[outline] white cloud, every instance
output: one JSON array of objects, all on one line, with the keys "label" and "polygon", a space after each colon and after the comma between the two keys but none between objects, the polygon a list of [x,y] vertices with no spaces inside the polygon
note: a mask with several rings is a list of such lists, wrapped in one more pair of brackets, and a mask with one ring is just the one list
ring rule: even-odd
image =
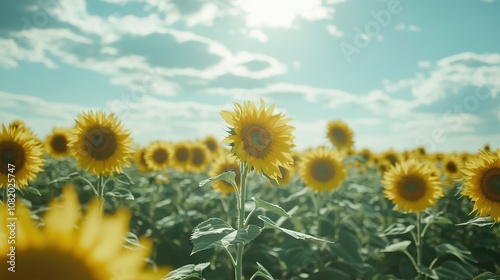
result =
[{"label": "white cloud", "polygon": [[424,68],[428,68],[432,66],[432,63],[428,61],[419,61],[418,65],[420,66],[418,67]]},{"label": "white cloud", "polygon": [[326,27],[329,34],[335,37],[341,37],[343,36],[343,32],[339,30],[337,26],[330,24],[329,23]]},{"label": "white cloud", "polygon": [[253,29],[248,33],[248,37],[255,39],[263,43],[265,43],[269,41],[269,39],[268,37],[262,30],[258,29]]}]

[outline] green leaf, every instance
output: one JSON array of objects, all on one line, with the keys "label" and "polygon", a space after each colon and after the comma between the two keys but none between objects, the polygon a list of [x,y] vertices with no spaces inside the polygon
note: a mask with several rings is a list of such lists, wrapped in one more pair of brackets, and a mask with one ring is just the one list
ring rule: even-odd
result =
[{"label": "green leaf", "polygon": [[106,196],[121,198],[124,198],[128,200],[133,200],[135,199],[133,195],[130,191],[130,190],[123,188],[116,188],[114,191],[110,192],[106,192],[105,195]]},{"label": "green leaf", "polygon": [[30,193],[34,194],[38,196],[42,196],[42,195],[39,190],[33,187],[29,186],[28,188],[27,186],[27,191]]},{"label": "green leaf", "polygon": [[407,247],[411,244],[411,241],[405,240],[403,241],[402,241],[392,244],[381,250],[381,252],[390,252],[405,251]]},{"label": "green leaf", "polygon": [[268,280],[275,280],[273,276],[269,273],[267,269],[259,263],[257,262],[258,267],[258,271],[249,279],[252,280],[256,277],[260,277],[264,278]]},{"label": "green leaf", "polygon": [[423,265],[420,265],[419,268],[419,272],[424,275],[432,279],[439,279],[439,277],[435,271],[430,269],[427,267]]},{"label": "green leaf", "polygon": [[439,214],[431,214],[424,218],[422,222],[425,224],[431,223],[436,224],[453,224],[453,223],[450,219],[440,216],[439,216],[442,212],[437,213]]},{"label": "green leaf", "polygon": [[494,222],[490,217],[476,217],[464,223],[457,224],[457,226],[468,225],[472,225],[481,227],[488,226],[495,224],[495,220]]},{"label": "green leaf", "polygon": [[288,202],[294,200],[294,199],[302,197],[307,194],[310,190],[311,189],[306,187],[301,190],[297,192],[294,193],[285,199],[283,199],[283,202]]},{"label": "green leaf", "polygon": [[404,234],[409,232],[415,228],[415,226],[414,225],[404,226],[406,225],[399,223],[395,223],[397,224],[391,224],[381,235],[380,233],[381,236],[398,235]]},{"label": "green leaf", "polygon": [[324,268],[310,275],[308,279],[313,280],[335,279],[342,280],[347,280],[351,279],[350,275],[338,269],[332,268]]},{"label": "green leaf", "polygon": [[236,173],[233,171],[228,171],[217,175],[217,176],[206,179],[199,182],[199,187],[201,187],[211,182],[216,180],[220,180],[225,181],[229,183],[234,187],[236,188],[236,186],[237,186],[235,181]]},{"label": "green leaf", "polygon": [[244,229],[236,230],[224,221],[217,218],[211,218],[196,226],[192,234],[191,239],[194,246],[191,254],[204,250],[216,247],[226,247],[237,244],[247,244],[261,233],[261,228],[254,225],[250,225]]},{"label": "green leaf", "polygon": [[445,279],[472,279],[473,275],[463,268],[459,263],[451,261],[446,261],[440,266],[434,270],[438,275],[440,278]]},{"label": "green leaf", "polygon": [[121,173],[114,176],[114,180],[118,181],[118,182],[123,184],[126,185],[135,185],[135,184],[132,179],[128,174],[124,173]]},{"label": "green leaf", "polygon": [[280,227],[270,219],[269,218],[265,216],[259,215],[258,218],[264,222],[266,226],[279,230],[297,239],[306,240],[318,241],[323,242],[334,243],[334,242],[319,238],[306,234],[291,230]]},{"label": "green leaf", "polygon": [[471,253],[471,252],[466,250],[460,249],[452,245],[447,243],[443,243],[435,247],[436,252],[439,257],[446,254],[451,254],[457,257],[460,261],[464,262],[464,263],[468,261],[472,262],[476,262]]},{"label": "green leaf", "polygon": [[291,215],[278,205],[267,202],[261,199],[256,197],[252,197],[252,200],[254,200],[256,204],[256,208],[261,208],[272,212],[281,216],[287,217],[289,218],[292,216]]},{"label": "green leaf", "polygon": [[493,273],[489,272],[485,272],[478,275],[479,276],[474,277],[474,280],[500,280],[500,275],[494,275]]},{"label": "green leaf", "polygon": [[201,263],[196,265],[190,264],[183,266],[172,271],[162,280],[176,280],[191,279],[195,278],[200,279],[204,279],[202,276],[202,271],[210,265],[210,263],[206,262],[208,263]]}]

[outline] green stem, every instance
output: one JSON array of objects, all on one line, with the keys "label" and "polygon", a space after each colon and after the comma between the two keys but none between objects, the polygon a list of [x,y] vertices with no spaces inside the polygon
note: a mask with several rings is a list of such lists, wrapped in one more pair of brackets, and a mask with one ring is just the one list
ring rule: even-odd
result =
[{"label": "green stem", "polygon": [[99,196],[101,200],[101,201],[100,209],[101,219],[104,215],[105,207],[104,209],[105,204],[104,189],[105,189],[104,178],[103,176],[99,175],[98,176],[98,180],[97,189],[99,192]]},{"label": "green stem", "polygon": [[315,202],[316,209],[315,209],[317,224],[318,222],[317,229],[317,236],[320,237],[321,237],[321,217],[320,213],[321,205],[321,196],[320,192],[316,192],[315,196],[316,204]]},{"label": "green stem", "polygon": [[[243,229],[245,221],[245,209],[246,187],[246,180],[248,168],[246,162],[243,162],[240,166],[240,187],[238,213],[238,230]],[[235,280],[243,280],[243,254],[244,244],[238,244],[237,247],[236,263],[235,272]]]},{"label": "green stem", "polygon": [[419,273],[418,279],[421,279],[420,268],[422,261],[422,223],[421,212],[417,213],[417,233],[416,240],[417,254],[417,258],[416,262],[418,269],[417,268],[417,273]]},{"label": "green stem", "polygon": [[410,260],[412,264],[417,272],[417,273],[419,272],[419,268],[416,263],[414,259],[409,252],[405,249],[403,252]]}]

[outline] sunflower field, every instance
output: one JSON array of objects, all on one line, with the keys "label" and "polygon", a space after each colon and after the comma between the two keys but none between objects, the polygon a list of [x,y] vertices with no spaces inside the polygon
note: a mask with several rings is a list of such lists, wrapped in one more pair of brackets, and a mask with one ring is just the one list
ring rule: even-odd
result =
[{"label": "sunflower field", "polygon": [[328,145],[297,150],[294,144],[294,128],[290,118],[262,100],[259,104],[248,102],[234,104],[234,111],[220,111],[221,121],[228,127],[222,142],[210,135],[176,142],[165,139],[141,147],[134,144],[131,133],[114,114],[89,111],[77,115],[73,128],[56,128],[44,139],[39,139],[22,120],[2,124],[0,136],[0,183],[1,191],[0,220],[0,279],[23,280],[70,279],[74,280],[289,279],[500,279],[500,150],[484,146],[475,153],[429,153],[422,147],[404,151],[389,150],[382,153],[353,149],[356,134],[343,120],[333,120],[324,128]]}]

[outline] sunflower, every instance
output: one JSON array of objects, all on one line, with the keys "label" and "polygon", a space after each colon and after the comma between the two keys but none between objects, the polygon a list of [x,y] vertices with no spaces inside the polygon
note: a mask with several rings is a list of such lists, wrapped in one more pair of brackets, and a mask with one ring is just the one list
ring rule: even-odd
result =
[{"label": "sunflower", "polygon": [[191,145],[191,157],[189,166],[189,170],[196,172],[203,172],[205,171],[210,160],[210,150],[202,143],[195,143]]},{"label": "sunflower", "polygon": [[146,162],[145,158],[145,154],[146,148],[136,148],[134,153],[133,160],[139,172],[144,173],[149,170],[149,168]]},{"label": "sunflower", "polygon": [[486,216],[490,215],[493,220],[500,222],[500,149],[497,149],[496,153],[483,151],[472,160],[470,160],[462,171],[465,176],[465,188],[462,193],[462,194],[471,198],[471,200],[475,202],[473,212],[478,211],[480,216]]},{"label": "sunflower", "polygon": [[381,159],[383,160],[378,161],[376,165],[377,167],[377,171],[382,175],[384,175],[386,171],[388,171],[392,166],[391,162],[390,161],[386,159]]},{"label": "sunflower", "polygon": [[287,123],[291,120],[281,113],[273,114],[275,108],[274,104],[266,109],[263,99],[261,99],[261,106],[257,109],[254,104],[250,102],[244,103],[243,106],[239,104],[234,104],[235,108],[235,112],[221,111],[221,116],[230,126],[230,135],[225,138],[222,142],[231,146],[231,152],[242,162],[247,162],[249,170],[254,169],[259,174],[265,174],[274,179],[281,175],[279,166],[288,169],[293,162],[291,151],[294,146],[292,133],[295,128]]},{"label": "sunflower", "polygon": [[171,160],[173,153],[171,144],[166,142],[160,141],[151,143],[148,147],[145,148],[144,153],[144,158],[146,165],[149,169],[157,171],[160,170],[165,169],[171,166]]},{"label": "sunflower", "polygon": [[111,175],[115,172],[122,173],[122,166],[130,166],[129,159],[133,156],[132,141],[130,137],[130,132],[123,129],[121,124],[117,119],[113,113],[107,116],[102,112],[95,113],[91,111],[88,113],[80,114],[77,119],[75,128],[69,143],[72,152],[80,166],[94,174],[104,176]]},{"label": "sunflower", "polygon": [[0,135],[0,187],[9,185],[9,179],[15,178],[16,186],[23,189],[28,183],[30,181],[34,179],[38,173],[42,171],[44,161],[42,157],[43,153],[41,148],[34,139],[32,134],[24,130],[12,128],[7,129],[2,123],[2,132]]},{"label": "sunflower", "polygon": [[181,171],[187,171],[189,168],[191,160],[191,144],[187,142],[179,142],[174,145],[173,148],[172,164],[175,169]]},{"label": "sunflower", "polygon": [[[101,219],[100,205],[97,200],[90,204],[85,219],[81,219],[77,194],[74,189],[65,187],[62,200],[50,202],[50,207],[44,217],[44,228],[36,227],[30,216],[30,212],[21,204],[17,204],[15,227],[16,231],[15,248],[15,272],[8,271],[4,265],[0,271],[0,279],[21,280],[33,279],[46,280],[61,279],[84,280],[112,280],[117,279],[158,280],[169,272],[168,268],[155,272],[144,269],[147,263],[143,260],[151,253],[152,244],[149,240],[141,239],[142,248],[138,247],[134,250],[124,249],[122,245],[124,237],[128,231],[130,213],[122,209],[112,216]],[[7,240],[7,236],[12,236],[7,225],[13,222],[8,220],[7,210],[0,206],[0,262],[5,265],[10,259],[9,255],[11,248]]]},{"label": "sunflower", "polygon": [[280,186],[285,186],[289,184],[292,180],[295,173],[294,170],[294,168],[287,169],[280,166],[279,168],[281,173],[281,176],[277,178],[277,181]]},{"label": "sunflower", "polygon": [[211,136],[208,136],[202,141],[204,144],[212,154],[217,154],[219,149],[219,143],[217,139],[215,137]]},{"label": "sunflower", "polygon": [[462,164],[461,164],[459,159],[453,156],[449,156],[443,160],[442,164],[442,168],[447,175],[450,179],[456,178],[461,175],[460,169],[461,169]]},{"label": "sunflower", "polygon": [[363,148],[359,153],[360,156],[364,158],[363,159],[367,162],[371,161],[372,155],[371,151],[367,148]]},{"label": "sunflower", "polygon": [[[235,180],[238,187],[240,186],[240,173],[239,164],[235,157],[228,155],[224,155],[218,157],[212,164],[210,170],[208,174],[210,177],[214,177],[222,173],[229,171],[234,171],[236,175]],[[224,195],[234,192],[234,187],[229,183],[225,181],[217,180],[211,183],[215,191],[222,193]]]},{"label": "sunflower", "polygon": [[413,212],[417,213],[435,204],[444,194],[437,177],[433,166],[412,159],[401,163],[398,163],[385,173],[382,182],[385,186],[384,195],[391,201],[396,204],[396,208],[409,212]]},{"label": "sunflower", "polygon": [[339,187],[344,179],[346,178],[346,173],[342,165],[339,155],[332,150],[325,147],[320,147],[303,153],[299,170],[300,175],[305,184],[314,191],[330,191]]},{"label": "sunflower", "polygon": [[381,155],[381,158],[384,159],[388,160],[393,166],[400,161],[400,157],[398,153],[391,149],[385,152]]},{"label": "sunflower", "polygon": [[490,146],[489,144],[485,144],[483,148],[484,151],[486,152],[490,152],[491,151]]},{"label": "sunflower", "polygon": [[71,130],[62,128],[53,128],[53,132],[46,137],[45,144],[45,149],[47,153],[54,158],[60,158],[64,157],[69,156],[69,150],[68,143],[71,136]]},{"label": "sunflower", "polygon": [[353,133],[349,126],[345,123],[341,121],[332,121],[327,124],[327,136],[333,145],[337,146],[337,149],[341,150],[345,149],[350,150],[353,144]]}]

